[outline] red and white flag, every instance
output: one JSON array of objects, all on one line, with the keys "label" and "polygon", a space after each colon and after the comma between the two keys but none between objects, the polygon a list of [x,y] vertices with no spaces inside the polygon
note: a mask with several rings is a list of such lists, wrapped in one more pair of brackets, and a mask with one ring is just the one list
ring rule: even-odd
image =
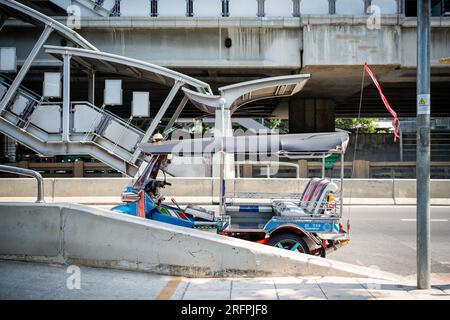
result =
[{"label": "red and white flag", "polygon": [[393,127],[395,128],[394,133],[394,141],[396,142],[399,137],[399,133],[400,123],[397,114],[391,107],[387,99],[384,95],[382,91],[381,87],[374,74],[366,62],[364,65],[365,70],[371,78],[377,88],[383,102],[386,108],[394,118],[392,122]]}]

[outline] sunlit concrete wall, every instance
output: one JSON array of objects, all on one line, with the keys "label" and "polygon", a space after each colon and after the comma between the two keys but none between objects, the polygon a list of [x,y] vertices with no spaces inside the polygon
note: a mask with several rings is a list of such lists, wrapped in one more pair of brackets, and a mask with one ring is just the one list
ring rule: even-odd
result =
[{"label": "sunlit concrete wall", "polygon": [[336,14],[341,15],[363,15],[365,10],[365,4],[364,0],[337,0],[336,3]]},{"label": "sunlit concrete wall", "polygon": [[221,17],[222,15],[222,1],[220,0],[196,0],[193,2],[193,6],[194,16],[197,17]]},{"label": "sunlit concrete wall", "polygon": [[402,30],[397,26],[384,27],[378,30],[368,30],[365,25],[345,25],[341,26],[325,25],[311,25],[310,28],[305,28],[303,32],[305,65],[343,65],[362,64],[366,61],[370,64],[400,64],[402,52],[404,52],[401,38]]},{"label": "sunlit concrete wall", "polygon": [[229,7],[230,17],[256,17],[257,15],[258,9],[258,5],[257,0],[242,0],[236,1],[231,0],[229,4]]},{"label": "sunlit concrete wall", "polygon": [[[294,9],[294,0],[263,0],[265,17],[292,17]],[[145,17],[150,15],[150,0],[124,0],[120,2],[121,17]],[[222,16],[222,0],[193,0],[193,17],[218,17]],[[230,17],[257,17],[258,11],[258,0],[229,0],[229,9]],[[158,17],[186,17],[186,0],[158,0]],[[328,15],[330,10],[329,0],[299,0],[300,6],[300,13],[303,15]],[[365,6],[365,0],[336,0],[336,14],[341,15],[360,15],[364,14]],[[76,0],[53,0],[51,1],[65,10],[72,5],[78,6],[80,12],[83,17],[94,16],[98,16],[99,12],[81,4]],[[382,14],[388,15],[397,14],[398,4],[398,0],[373,0],[372,5],[379,6]],[[113,8],[115,0],[105,0],[102,6],[107,12]]]},{"label": "sunlit concrete wall", "polygon": [[[121,8],[120,8],[122,17],[123,16],[137,16],[135,17],[142,16],[150,16],[150,1],[148,0],[134,0],[132,1],[121,1]],[[161,4],[167,1],[159,1]]]},{"label": "sunlit concrete wall", "polygon": [[[145,29],[82,29],[81,33],[85,36],[101,50],[139,59],[170,67],[180,65],[197,67],[214,66],[234,66],[238,65],[243,67],[260,66],[269,66],[287,68],[297,68],[300,64],[301,37],[302,31],[296,28],[236,28],[213,29],[212,28],[196,29],[183,28],[175,29],[159,29],[151,32]],[[232,39],[232,45],[229,49],[224,46],[224,40],[228,37]],[[195,31],[195,37],[191,36]]]},{"label": "sunlit concrete wall", "polygon": [[186,15],[186,0],[167,0],[163,1],[158,1],[158,17],[185,17]]},{"label": "sunlit concrete wall", "polygon": [[372,6],[378,6],[380,9],[380,13],[383,14],[395,14],[397,11],[397,7],[398,5],[396,0],[372,0]]},{"label": "sunlit concrete wall", "polygon": [[300,3],[300,13],[303,15],[325,15],[329,14],[329,1],[327,0],[302,0]]},{"label": "sunlit concrete wall", "polygon": [[291,0],[266,0],[265,3],[265,16],[268,17],[289,17],[293,15],[293,1]]}]

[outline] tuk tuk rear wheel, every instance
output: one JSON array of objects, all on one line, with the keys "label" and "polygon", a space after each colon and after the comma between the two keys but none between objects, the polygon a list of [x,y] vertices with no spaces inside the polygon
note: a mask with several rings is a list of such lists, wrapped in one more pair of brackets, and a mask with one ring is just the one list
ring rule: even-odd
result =
[{"label": "tuk tuk rear wheel", "polygon": [[310,251],[304,239],[300,235],[293,233],[280,233],[271,237],[267,243],[272,246],[292,251],[297,251],[303,253],[309,254]]}]

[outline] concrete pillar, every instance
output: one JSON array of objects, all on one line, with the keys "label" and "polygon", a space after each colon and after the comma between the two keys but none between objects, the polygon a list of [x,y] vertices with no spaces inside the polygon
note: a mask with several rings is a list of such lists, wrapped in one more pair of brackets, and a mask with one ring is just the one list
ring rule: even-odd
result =
[{"label": "concrete pillar", "polygon": [[336,0],[329,0],[329,14],[332,15],[336,13]]},{"label": "concrete pillar", "polygon": [[73,172],[73,176],[77,178],[83,177],[84,175],[84,162],[82,161],[75,161],[74,163]]},{"label": "concrete pillar", "polygon": [[308,178],[309,171],[308,170],[308,161],[303,159],[298,161],[299,169],[299,177],[302,178]]},{"label": "concrete pillar", "polygon": [[300,17],[301,13],[300,12],[300,0],[292,0],[293,2],[293,17]]},{"label": "concrete pillar", "polygon": [[253,168],[252,164],[251,164],[245,163],[247,164],[243,164],[243,172],[242,177],[245,178],[251,178],[253,174]]},{"label": "concrete pillar", "polygon": [[289,103],[289,129],[290,133],[299,133],[322,132],[331,132],[335,131],[335,105],[332,100],[314,99],[291,99]]},{"label": "concrete pillar", "polygon": [[404,9],[405,11],[405,0],[397,0],[397,9],[398,7],[397,12],[399,14],[403,14],[405,13]]},{"label": "concrete pillar", "polygon": [[353,166],[354,170],[353,175],[354,178],[369,178],[370,174],[370,162],[365,160],[354,160],[353,162]]},{"label": "concrete pillar", "polygon": [[257,16],[260,17],[264,17],[265,15],[265,0],[256,0],[258,3],[258,9]]},{"label": "concrete pillar", "polygon": [[367,15],[367,9],[371,6],[372,0],[366,0],[364,1],[365,3],[365,8],[364,10]]},{"label": "concrete pillar", "polygon": [[[222,112],[220,108],[218,108],[215,113],[215,137],[220,137],[223,135],[229,137],[233,136],[231,117],[231,113],[229,109],[225,109],[224,114],[224,122],[225,127],[222,129]],[[224,178],[231,179],[235,177],[234,154],[225,154]],[[213,164],[212,177],[220,177],[220,154],[217,153],[213,155]]]}]

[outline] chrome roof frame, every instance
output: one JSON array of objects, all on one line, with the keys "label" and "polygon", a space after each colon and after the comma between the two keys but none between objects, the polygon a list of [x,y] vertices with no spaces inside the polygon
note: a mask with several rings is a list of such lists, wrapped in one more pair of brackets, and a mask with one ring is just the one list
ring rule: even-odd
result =
[{"label": "chrome roof frame", "polygon": [[69,55],[75,57],[87,58],[102,61],[119,64],[153,73],[158,76],[173,80],[172,84],[178,81],[194,87],[202,93],[212,94],[210,86],[206,83],[191,77],[175,71],[147,62],[136,59],[118,55],[97,50],[95,51],[85,49],[69,47],[65,47],[49,45],[45,45],[44,48],[46,53],[50,54],[57,57],[60,56]]}]

